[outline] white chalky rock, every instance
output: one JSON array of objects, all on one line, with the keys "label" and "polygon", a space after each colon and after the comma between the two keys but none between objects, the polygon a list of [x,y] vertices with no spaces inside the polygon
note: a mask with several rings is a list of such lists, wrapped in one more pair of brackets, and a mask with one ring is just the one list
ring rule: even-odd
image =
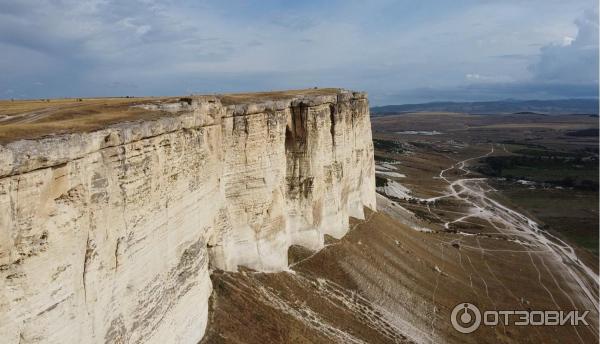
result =
[{"label": "white chalky rock", "polygon": [[211,286],[208,267],[235,271],[240,264],[262,271],[280,271],[287,268],[287,248],[295,243],[315,250],[323,247],[325,233],[339,239],[348,229],[348,216],[363,218],[363,205],[375,209],[374,161],[367,95],[341,90],[335,96],[300,96],[292,100],[225,106],[215,97],[196,97],[191,104],[178,108],[179,113],[156,120],[117,124],[95,132],[67,134],[0,145],[0,336],[2,343],[198,343],[205,330]]}]

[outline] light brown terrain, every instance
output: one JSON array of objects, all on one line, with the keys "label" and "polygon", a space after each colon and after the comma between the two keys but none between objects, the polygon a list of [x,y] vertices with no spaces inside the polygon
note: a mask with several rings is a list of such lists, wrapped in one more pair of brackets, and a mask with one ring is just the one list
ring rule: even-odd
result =
[{"label": "light brown terrain", "polygon": [[215,272],[212,277],[214,285],[209,329],[203,343],[394,343],[415,341],[426,343],[578,343],[593,343],[597,341],[597,326],[593,319],[589,327],[482,327],[473,334],[460,334],[450,327],[450,311],[459,302],[469,301],[484,309],[581,309],[585,306],[569,295],[572,286],[568,276],[552,271],[546,257],[530,252],[517,244],[494,236],[458,237],[451,233],[422,233],[401,224],[382,212],[370,214],[366,221],[354,221],[356,227],[342,239],[294,267],[291,272],[268,274],[245,271],[237,273]]}]

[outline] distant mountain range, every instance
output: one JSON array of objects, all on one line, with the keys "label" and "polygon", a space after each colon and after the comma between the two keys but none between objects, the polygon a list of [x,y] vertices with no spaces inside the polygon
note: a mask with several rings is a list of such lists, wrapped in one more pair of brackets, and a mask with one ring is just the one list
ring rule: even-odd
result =
[{"label": "distant mountain range", "polygon": [[416,112],[455,112],[475,114],[504,114],[508,113],[525,114],[546,114],[550,115],[557,114],[587,114],[598,115],[599,111],[598,106],[598,99],[563,99],[559,100],[507,100],[493,101],[471,102],[435,102],[419,104],[409,104],[380,106],[371,108],[372,115],[382,115],[395,113]]}]

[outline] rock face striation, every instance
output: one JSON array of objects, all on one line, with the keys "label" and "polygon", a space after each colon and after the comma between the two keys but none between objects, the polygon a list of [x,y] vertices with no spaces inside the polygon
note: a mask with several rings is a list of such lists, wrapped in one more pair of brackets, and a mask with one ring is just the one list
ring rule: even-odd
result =
[{"label": "rock face striation", "polygon": [[176,103],[143,105],[150,111],[158,107],[173,113],[155,120],[113,124],[97,131],[56,135],[0,145],[0,337],[3,343],[197,343],[205,332],[211,287],[210,269],[235,270],[241,265],[262,271],[287,270],[287,250],[293,244],[315,249],[323,248],[325,234],[340,238],[348,229],[348,216],[363,218],[363,205],[375,209],[375,179],[368,100],[363,93],[338,90],[325,94],[297,95],[288,99],[228,104],[219,97],[190,97]]}]

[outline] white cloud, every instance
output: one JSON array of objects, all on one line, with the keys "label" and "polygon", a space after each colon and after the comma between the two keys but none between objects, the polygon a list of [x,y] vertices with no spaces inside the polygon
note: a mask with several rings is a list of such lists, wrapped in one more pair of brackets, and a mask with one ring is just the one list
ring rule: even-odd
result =
[{"label": "white cloud", "polygon": [[598,6],[593,9],[587,10],[575,21],[578,30],[574,39],[566,35],[562,43],[553,43],[542,47],[539,61],[531,66],[530,68],[534,75],[535,80],[546,82],[593,83],[598,83],[598,66],[599,60],[598,50],[599,48],[598,43],[599,37]]},{"label": "white cloud", "polygon": [[564,38],[563,36],[562,46],[568,46],[572,44],[575,39],[575,38],[569,36],[565,36]]},{"label": "white cloud", "polygon": [[469,73],[465,75],[466,80],[473,82],[509,82],[513,81],[510,77],[506,76],[498,75],[484,75],[476,73]]}]

